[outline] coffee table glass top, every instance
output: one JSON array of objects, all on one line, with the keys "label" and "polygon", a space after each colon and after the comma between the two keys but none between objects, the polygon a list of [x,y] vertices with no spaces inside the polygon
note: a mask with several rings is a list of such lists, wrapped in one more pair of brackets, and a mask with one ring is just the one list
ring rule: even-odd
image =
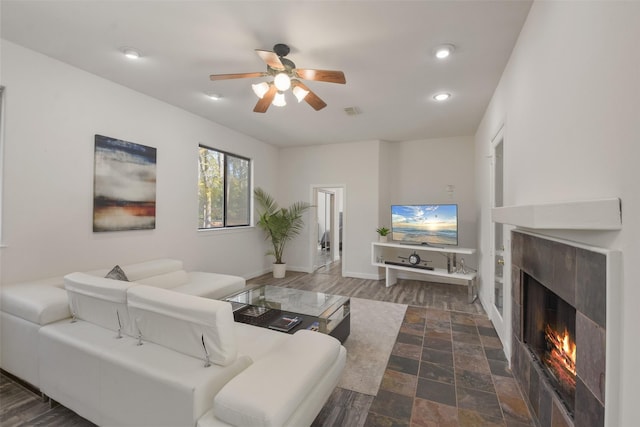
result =
[{"label": "coffee table glass top", "polygon": [[317,317],[321,319],[326,319],[332,317],[340,308],[344,309],[340,317],[347,316],[349,308],[349,297],[334,295],[323,293],[265,285],[259,285],[224,298],[225,301],[231,302],[235,309],[248,305],[271,308],[294,313]]}]

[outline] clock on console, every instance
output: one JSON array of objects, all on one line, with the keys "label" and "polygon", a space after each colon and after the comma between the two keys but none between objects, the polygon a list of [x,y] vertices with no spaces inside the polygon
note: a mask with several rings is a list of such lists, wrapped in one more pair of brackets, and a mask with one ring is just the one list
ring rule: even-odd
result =
[{"label": "clock on console", "polygon": [[409,263],[412,265],[417,265],[420,263],[421,259],[419,255],[415,252],[409,256],[408,259]]}]

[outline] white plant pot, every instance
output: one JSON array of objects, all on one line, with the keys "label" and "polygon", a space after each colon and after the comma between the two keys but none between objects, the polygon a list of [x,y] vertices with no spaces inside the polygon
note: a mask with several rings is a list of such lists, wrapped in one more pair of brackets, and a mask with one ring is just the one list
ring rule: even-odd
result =
[{"label": "white plant pot", "polygon": [[388,236],[384,235],[386,236],[379,236],[379,242],[382,243],[386,243],[388,240]]},{"label": "white plant pot", "polygon": [[284,278],[286,274],[286,263],[280,264],[273,263],[273,277],[276,278]]}]

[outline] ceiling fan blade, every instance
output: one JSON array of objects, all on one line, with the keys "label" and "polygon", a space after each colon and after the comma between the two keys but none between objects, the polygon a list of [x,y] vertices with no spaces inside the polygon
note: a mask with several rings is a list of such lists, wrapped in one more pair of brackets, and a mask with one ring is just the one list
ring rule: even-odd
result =
[{"label": "ceiling fan blade", "polygon": [[276,94],[277,90],[275,86],[271,85],[269,89],[261,99],[259,99],[255,106],[253,111],[259,113],[265,113],[269,107],[273,100]]},{"label": "ceiling fan blade", "polygon": [[296,85],[305,90],[309,92],[304,99],[309,105],[317,111],[322,109],[328,105],[319,97],[305,85],[301,81],[296,81]]},{"label": "ceiling fan blade", "polygon": [[252,73],[246,73],[224,74],[213,74],[209,76],[212,81],[221,80],[233,79],[246,78],[250,78],[263,77],[268,75],[264,72],[254,72]]},{"label": "ceiling fan blade", "polygon": [[344,84],[346,83],[346,79],[344,73],[341,71],[324,70],[304,69],[296,69],[295,72],[298,77],[306,80],[310,80],[326,82]]},{"label": "ceiling fan blade", "polygon": [[266,64],[270,67],[276,70],[285,70],[285,67],[280,60],[277,54],[271,51],[256,49],[255,51]]}]

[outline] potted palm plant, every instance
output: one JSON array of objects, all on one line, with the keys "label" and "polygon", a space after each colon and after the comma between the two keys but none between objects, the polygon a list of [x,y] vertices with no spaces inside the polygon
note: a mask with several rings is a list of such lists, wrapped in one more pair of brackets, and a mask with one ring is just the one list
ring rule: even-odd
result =
[{"label": "potted palm plant", "polygon": [[265,231],[267,240],[269,238],[272,244],[272,249],[267,252],[267,255],[273,255],[275,259],[273,272],[274,278],[281,278],[285,276],[286,272],[286,264],[283,260],[283,255],[286,243],[299,234],[304,225],[303,215],[312,205],[302,201],[295,202],[287,208],[282,208],[277,204],[272,196],[259,187],[254,190],[255,201],[257,202],[258,214],[257,226]]}]

